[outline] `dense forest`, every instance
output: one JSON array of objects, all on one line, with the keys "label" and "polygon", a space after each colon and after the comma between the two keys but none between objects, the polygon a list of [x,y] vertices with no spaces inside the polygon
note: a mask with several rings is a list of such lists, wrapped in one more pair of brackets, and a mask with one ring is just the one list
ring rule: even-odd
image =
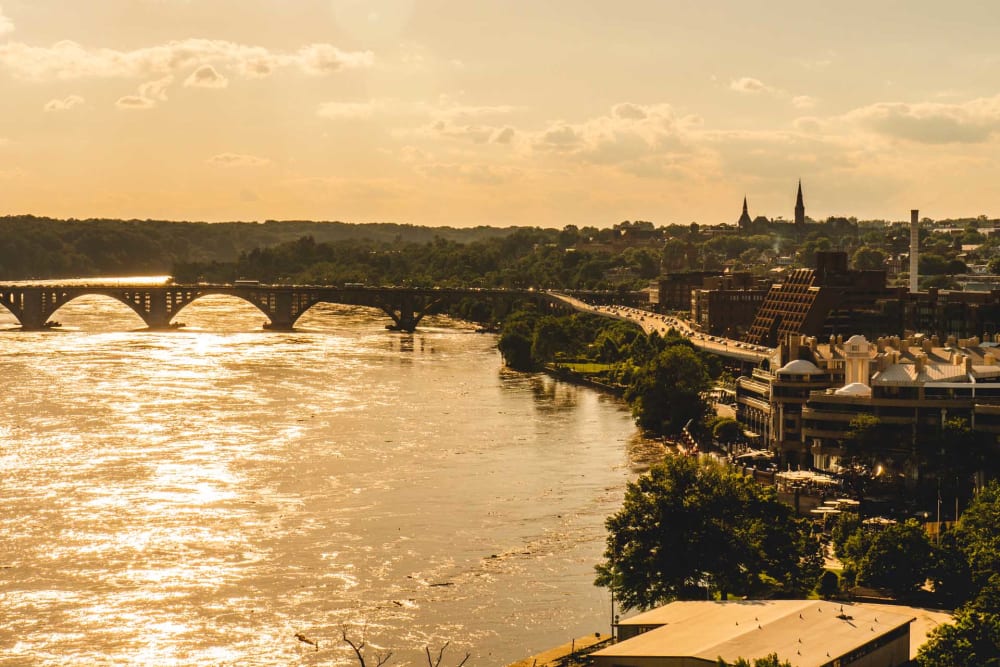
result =
[{"label": "dense forest", "polygon": [[[595,289],[639,289],[661,273],[712,270],[748,271],[762,278],[777,267],[814,267],[816,250],[846,251],[854,268],[888,270],[890,281],[904,281],[910,233],[907,224],[837,218],[799,228],[783,222],[755,221],[753,228],[738,231],[732,226],[668,225],[660,228],[647,221],[625,221],[606,228],[566,226],[561,229],[534,227],[426,227],[389,223],[351,224],[339,222],[282,221],[205,223],[144,220],[60,220],[26,215],[0,217],[0,280],[126,275],[173,275],[179,281],[227,282],[240,278],[287,283],[336,284],[359,281],[369,285],[520,287]],[[922,221],[920,267],[921,287],[956,288],[955,274],[1000,272],[1000,234],[992,234],[999,222],[983,218],[958,221]]]},{"label": "dense forest", "polygon": [[[594,288],[641,287],[660,272],[660,254],[657,248],[612,248],[600,242],[614,238],[614,230],[517,228],[431,228],[391,224],[351,225],[337,222],[191,223],[103,220],[65,221],[24,216],[0,218],[0,280],[125,275],[172,275],[180,282],[229,282],[242,277],[277,283],[318,284],[364,283],[371,285]],[[582,249],[574,248],[583,239],[597,241]],[[617,273],[624,278],[613,283],[608,276]]]}]

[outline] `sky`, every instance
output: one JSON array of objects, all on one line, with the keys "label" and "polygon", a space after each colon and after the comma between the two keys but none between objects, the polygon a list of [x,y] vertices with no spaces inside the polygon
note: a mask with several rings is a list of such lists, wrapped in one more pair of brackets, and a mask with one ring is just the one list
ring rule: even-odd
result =
[{"label": "sky", "polygon": [[796,184],[802,180],[807,216],[908,220],[910,208],[934,219],[1000,214],[1000,4],[992,0],[741,1],[676,0],[0,0],[0,214],[190,220],[310,219],[457,226],[610,226],[626,220],[707,225],[736,222],[746,195],[751,214],[793,219]]}]

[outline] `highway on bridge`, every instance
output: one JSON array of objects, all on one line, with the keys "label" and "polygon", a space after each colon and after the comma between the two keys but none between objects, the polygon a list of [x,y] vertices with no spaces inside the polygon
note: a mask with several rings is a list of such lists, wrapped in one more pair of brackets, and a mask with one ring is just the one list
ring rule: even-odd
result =
[{"label": "highway on bridge", "polygon": [[612,305],[594,305],[558,292],[548,292],[551,296],[559,299],[580,312],[586,312],[630,322],[639,326],[648,334],[655,332],[664,334],[672,327],[691,341],[693,345],[701,350],[743,362],[758,364],[774,355],[773,349],[736,340],[706,335],[693,329],[688,322],[670,315],[664,315],[628,306]]}]

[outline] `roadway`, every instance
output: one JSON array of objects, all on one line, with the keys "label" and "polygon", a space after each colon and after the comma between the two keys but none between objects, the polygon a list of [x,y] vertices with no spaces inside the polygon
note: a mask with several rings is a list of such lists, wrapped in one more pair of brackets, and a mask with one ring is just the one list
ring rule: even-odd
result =
[{"label": "roadway", "polygon": [[612,305],[592,305],[570,296],[556,292],[548,292],[549,295],[560,300],[581,312],[586,312],[629,322],[638,325],[648,334],[656,332],[662,335],[672,328],[690,340],[693,345],[701,350],[743,362],[758,364],[774,355],[773,349],[726,338],[706,335],[693,329],[688,321],[669,315],[664,315],[628,306]]}]

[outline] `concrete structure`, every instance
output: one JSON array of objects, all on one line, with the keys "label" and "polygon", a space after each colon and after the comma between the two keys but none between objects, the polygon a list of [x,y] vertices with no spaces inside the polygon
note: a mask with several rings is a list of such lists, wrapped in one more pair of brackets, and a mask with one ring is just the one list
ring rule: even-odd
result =
[{"label": "concrete structure", "polygon": [[910,293],[917,293],[919,290],[919,273],[918,269],[919,265],[919,211],[915,209],[911,211],[910,234],[909,275],[909,289]]},{"label": "concrete structure", "polygon": [[298,319],[315,304],[322,302],[363,305],[381,309],[394,321],[390,328],[412,332],[427,313],[441,304],[468,298],[512,301],[530,299],[549,309],[568,310],[562,300],[542,291],[489,289],[374,287],[350,284],[343,287],[314,286],[265,285],[252,281],[238,281],[230,285],[195,284],[187,285],[172,284],[161,286],[114,284],[68,285],[51,284],[37,285],[20,283],[0,284],[0,304],[8,309],[26,330],[40,330],[48,327],[52,317],[60,307],[83,295],[103,295],[119,301],[129,307],[151,328],[168,328],[182,309],[202,296],[219,294],[237,297],[254,305],[269,319],[264,328],[279,330],[291,330]]},{"label": "concrete structure", "polygon": [[692,290],[706,288],[706,282],[714,279],[725,280],[730,287],[736,289],[752,287],[754,281],[750,273],[746,272],[726,273],[720,270],[711,271],[692,271],[668,273],[651,285],[651,301],[659,311],[683,310],[688,311],[691,307]]},{"label": "concrete structure", "polygon": [[862,335],[832,337],[824,344],[814,337],[790,336],[776,351],[767,365],[736,381],[736,416],[746,429],[761,435],[761,444],[776,452],[787,465],[802,465],[833,472],[839,471],[843,440],[847,439],[851,420],[863,413],[875,416],[881,423],[898,425],[908,436],[895,445],[909,449],[918,431],[931,432],[940,429],[947,419],[959,418],[979,430],[1000,436],[1000,351],[997,344],[975,338],[961,339],[913,334],[907,337],[879,337],[872,343]]},{"label": "concrete structure", "polygon": [[595,667],[714,667],[720,657],[729,665],[742,658],[752,661],[773,653],[799,667],[897,667],[910,661],[910,624],[916,618],[907,607],[894,612],[861,604],[846,604],[813,600],[755,600],[751,601],[701,601],[675,602],[618,623],[619,643],[591,654]]}]

